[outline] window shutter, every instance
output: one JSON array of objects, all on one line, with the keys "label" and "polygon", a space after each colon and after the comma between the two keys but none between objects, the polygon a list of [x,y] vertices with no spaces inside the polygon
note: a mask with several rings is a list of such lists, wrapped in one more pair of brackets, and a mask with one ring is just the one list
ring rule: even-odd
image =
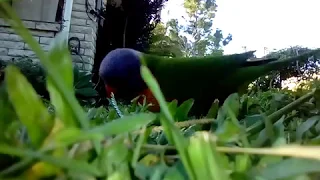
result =
[{"label": "window shutter", "polygon": [[55,19],[59,0],[19,0],[17,1],[13,1],[13,7],[16,11],[19,16],[22,20],[40,21],[49,22],[55,22]]}]

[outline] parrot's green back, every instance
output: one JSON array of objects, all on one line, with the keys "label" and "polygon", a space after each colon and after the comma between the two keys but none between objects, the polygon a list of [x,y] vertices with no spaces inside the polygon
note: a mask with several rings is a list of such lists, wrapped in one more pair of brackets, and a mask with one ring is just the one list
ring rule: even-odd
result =
[{"label": "parrot's green back", "polygon": [[283,60],[279,60],[272,58],[261,59],[257,61],[248,61],[248,59],[253,58],[254,51],[241,54],[237,54],[221,56],[215,56],[184,58],[166,58],[147,54],[143,54],[143,60],[156,78],[164,95],[168,101],[175,99],[180,103],[192,97],[195,101],[193,111],[197,114],[205,114],[208,110],[214,100],[217,99],[222,102],[232,93],[237,92],[239,88],[247,85],[259,77],[273,70],[278,70],[289,65],[296,60],[302,61],[307,60],[308,57],[320,51],[319,49],[299,56]]}]

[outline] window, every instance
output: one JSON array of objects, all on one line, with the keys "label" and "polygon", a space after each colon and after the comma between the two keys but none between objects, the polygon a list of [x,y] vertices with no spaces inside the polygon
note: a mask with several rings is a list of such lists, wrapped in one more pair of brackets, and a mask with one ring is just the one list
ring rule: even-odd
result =
[{"label": "window", "polygon": [[12,6],[16,11],[16,12],[22,20],[38,21],[47,22],[60,22],[62,19],[62,13],[64,4],[64,0],[18,0],[16,1],[12,1]]}]

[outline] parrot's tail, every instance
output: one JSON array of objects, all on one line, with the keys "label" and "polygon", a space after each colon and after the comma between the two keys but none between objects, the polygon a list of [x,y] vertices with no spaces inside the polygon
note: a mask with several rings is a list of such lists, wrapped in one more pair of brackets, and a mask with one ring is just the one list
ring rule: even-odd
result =
[{"label": "parrot's tail", "polygon": [[299,61],[300,62],[304,62],[308,61],[310,57],[320,54],[320,49],[317,49],[313,50],[309,51],[311,52],[304,53],[300,55],[297,56],[284,59],[276,60],[278,61],[273,61],[265,65],[265,68],[268,70],[278,70],[284,67],[288,66],[293,62]]}]

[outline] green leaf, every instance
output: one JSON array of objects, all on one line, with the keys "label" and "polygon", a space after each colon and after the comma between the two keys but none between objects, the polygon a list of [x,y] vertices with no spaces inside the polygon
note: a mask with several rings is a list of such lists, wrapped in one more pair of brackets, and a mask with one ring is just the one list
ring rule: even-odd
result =
[{"label": "green leaf", "polygon": [[[50,50],[48,58],[51,65],[50,69],[56,72],[55,76],[63,80],[60,82],[64,85],[64,90],[73,94],[74,94],[73,81],[72,61],[67,47],[66,42],[63,36],[65,34],[59,33],[55,38],[52,43],[52,49]],[[61,94],[52,81],[52,76],[49,75],[47,79],[47,85],[50,96],[51,103],[55,106],[57,116],[62,120],[67,127],[79,127],[79,125],[72,113],[72,111]],[[59,68],[59,73],[57,72]]]},{"label": "green leaf", "polygon": [[155,120],[156,119],[156,115],[152,113],[141,113],[137,114],[123,117],[112,121],[107,123],[93,128],[87,131],[89,133],[102,133],[107,136],[120,134],[130,132],[134,130],[137,130],[142,127]]},{"label": "green leaf", "polygon": [[222,124],[225,119],[227,118],[229,113],[228,112],[229,108],[234,114],[236,118],[237,117],[239,113],[240,106],[239,95],[236,93],[232,93],[234,94],[229,95],[227,99],[224,102],[221,108],[219,109],[217,117],[217,122],[220,124]]},{"label": "green leaf", "polygon": [[217,100],[215,100],[212,104],[206,116],[208,118],[216,118],[217,114],[218,114],[219,106],[219,101]]},{"label": "green leaf", "polygon": [[[195,179],[193,170],[190,165],[189,156],[187,152],[188,141],[185,139],[179,130],[174,124],[174,119],[168,107],[164,97],[156,80],[150,71],[146,66],[142,65],[141,68],[141,74],[143,79],[154,95],[160,105],[161,111],[163,115],[160,116],[161,125],[163,126],[165,134],[169,141],[171,143],[175,145],[179,153],[181,159],[188,173],[190,179]],[[144,65],[144,61],[142,58],[142,62]]]},{"label": "green leaf", "polygon": [[303,139],[303,135],[312,128],[315,124],[319,122],[320,118],[320,116],[314,116],[310,118],[305,121],[297,127],[296,132],[296,139],[297,141],[301,141]]},{"label": "green leaf", "polygon": [[[259,147],[263,145],[269,138],[270,140],[270,138],[266,132],[266,131],[265,127],[259,134],[256,140],[252,141],[252,146],[255,147]],[[284,127],[283,125],[284,119],[285,121],[284,115],[282,118],[277,121],[277,122],[273,124],[273,130],[275,129],[279,129],[280,132],[283,127]]]},{"label": "green leaf", "polygon": [[256,114],[248,116],[246,116],[243,120],[242,118],[241,122],[245,127],[248,127],[260,121],[263,121],[264,119],[264,117],[260,114]]},{"label": "green leaf", "polygon": [[91,74],[89,74],[84,72],[80,72],[77,78],[78,79],[74,79],[75,83],[74,81],[74,86],[77,90],[78,89],[86,87],[92,87],[91,78],[92,78]]},{"label": "green leaf", "polygon": [[2,144],[0,144],[0,153],[18,156],[23,157],[29,157],[43,161],[56,166],[57,167],[72,171],[74,171],[80,173],[85,173],[96,176],[101,176],[102,172],[98,169],[92,165],[89,164],[85,162],[72,159],[64,157],[59,157],[47,155],[44,154],[39,152],[35,152],[27,149],[20,149],[6,145]]},{"label": "green leaf", "polygon": [[308,173],[315,172],[319,172],[320,168],[320,161],[316,160],[305,159],[291,158],[289,159],[285,159],[278,163],[268,164],[265,168],[257,170],[253,174],[250,179],[253,179],[258,176],[264,178],[264,179],[273,180],[282,179],[296,176],[301,175]]},{"label": "green leaf", "polygon": [[180,160],[176,162],[172,167],[168,169],[164,177],[164,180],[173,180],[171,179],[178,180],[184,180],[188,179],[188,177],[186,173],[185,169],[181,161]]},{"label": "green leaf", "polygon": [[98,166],[100,170],[107,174],[109,178],[107,179],[131,179],[130,175],[128,158],[129,160],[129,154],[128,149],[124,143],[124,139],[125,138],[122,137],[115,139],[110,143],[112,145],[104,147],[101,154],[98,158]]},{"label": "green leaf", "polygon": [[32,86],[16,67],[9,65],[5,70],[6,75],[5,77],[6,85],[7,83],[8,94],[14,108],[21,122],[25,125],[27,129],[28,135],[33,146],[37,148],[41,146],[43,141],[47,136],[50,132],[53,125],[53,120],[49,114],[42,101],[35,91]]},{"label": "green leaf", "polygon": [[93,87],[89,87],[87,88],[76,89],[75,91],[76,95],[84,96],[89,97],[93,97],[97,95],[97,91],[92,88]]},{"label": "green leaf", "polygon": [[168,106],[169,110],[171,114],[175,114],[178,106],[178,104],[177,100],[174,100],[170,102],[169,101]]},{"label": "green leaf", "polygon": [[229,120],[224,121],[224,123],[216,130],[215,134],[218,138],[219,142],[233,142],[239,140],[240,128],[236,125],[229,119]]},{"label": "green leaf", "polygon": [[188,152],[190,156],[190,159],[191,165],[195,171],[195,179],[201,179],[224,180],[228,180],[229,178],[224,168],[220,166],[222,162],[222,159],[220,159],[221,155],[217,152],[216,145],[216,137],[215,137],[211,134],[207,132],[197,132],[194,136],[190,138],[190,143],[188,148]]},{"label": "green leaf", "polygon": [[[58,34],[53,42],[54,46],[52,51],[49,52],[49,57],[42,49],[38,42],[34,39],[32,35],[22,22],[15,12],[8,4],[1,2],[1,7],[3,12],[6,16],[5,20],[10,24],[12,29],[24,40],[39,59],[41,63],[45,69],[47,73],[47,84],[50,92],[50,96],[53,97],[54,105],[57,110],[59,115],[64,122],[65,123],[71,125],[75,125],[76,123],[80,123],[82,127],[86,128],[90,127],[85,113],[78,102],[74,95],[72,79],[72,65],[70,53],[68,51],[66,35],[67,35],[67,32],[62,33]],[[62,66],[62,73],[60,67]]]},{"label": "green leaf", "polygon": [[192,107],[194,103],[194,100],[193,99],[189,99],[185,101],[176,109],[175,117],[174,115],[174,117],[176,121],[182,121],[187,119],[188,118],[188,114]]}]

